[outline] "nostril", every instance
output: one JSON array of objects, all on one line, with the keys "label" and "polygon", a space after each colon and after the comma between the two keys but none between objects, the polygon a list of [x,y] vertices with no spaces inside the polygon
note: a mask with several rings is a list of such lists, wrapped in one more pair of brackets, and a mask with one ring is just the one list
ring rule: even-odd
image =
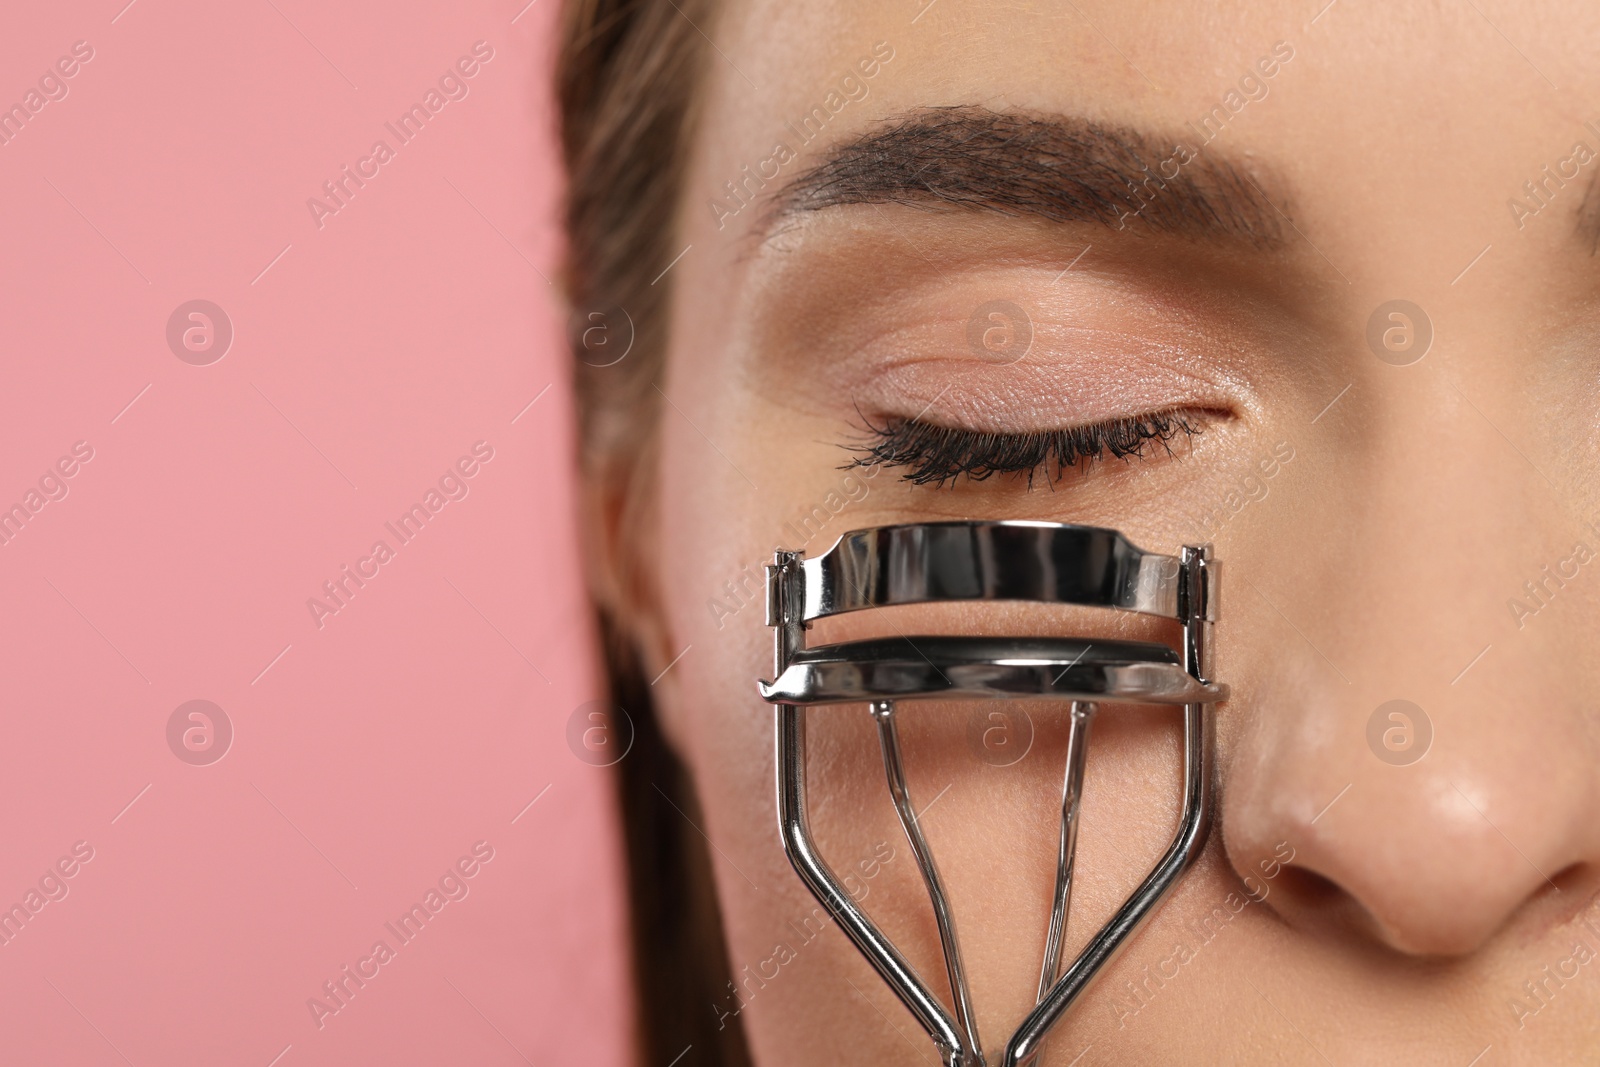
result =
[{"label": "nostril", "polygon": [[1552,898],[1549,905],[1554,909],[1559,909],[1563,920],[1572,918],[1596,902],[1600,889],[1600,869],[1593,864],[1578,862],[1569,865],[1550,875],[1549,882],[1537,896]]},{"label": "nostril", "polygon": [[1270,882],[1254,886],[1255,879],[1247,879],[1246,888],[1266,889],[1266,894],[1256,893],[1257,901],[1266,905],[1282,919],[1304,933],[1325,936],[1341,941],[1347,941],[1352,930],[1363,930],[1369,938],[1380,941],[1391,941],[1382,924],[1364,903],[1336,880],[1308,867],[1297,864],[1285,864]]},{"label": "nostril", "polygon": [[1267,898],[1275,894],[1281,898],[1292,897],[1300,904],[1312,907],[1326,907],[1347,895],[1334,881],[1314,871],[1296,866],[1285,866],[1279,873]]},{"label": "nostril", "polygon": [[1257,893],[1255,897],[1292,925],[1304,931],[1326,933],[1332,936],[1346,936],[1352,925],[1372,930],[1376,925],[1367,909],[1336,881],[1304,866],[1285,864],[1271,881],[1253,887],[1254,878],[1246,881],[1246,888],[1264,888],[1265,894]]},{"label": "nostril", "polygon": [[[1347,942],[1352,930],[1363,930],[1366,936],[1410,956],[1453,955],[1462,948],[1427,938],[1418,941],[1410,923],[1401,928],[1386,923],[1366,902],[1335,879],[1299,863],[1283,863],[1272,877],[1248,876],[1243,878],[1244,892],[1301,932]],[[1600,900],[1600,866],[1579,862],[1558,869],[1529,890],[1518,910],[1533,929],[1543,929],[1571,921]],[[1479,936],[1487,936],[1493,930],[1484,929]]]}]

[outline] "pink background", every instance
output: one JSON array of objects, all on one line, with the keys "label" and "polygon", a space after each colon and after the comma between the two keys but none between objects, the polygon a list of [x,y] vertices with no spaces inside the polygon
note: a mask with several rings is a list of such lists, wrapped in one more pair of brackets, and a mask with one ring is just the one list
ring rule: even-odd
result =
[{"label": "pink background", "polygon": [[[620,871],[608,771],[580,763],[565,741],[568,716],[599,692],[591,634],[577,576],[569,468],[571,421],[554,287],[556,164],[546,77],[556,0],[482,0],[426,5],[296,0],[99,0],[66,4],[10,4],[0,16],[0,107],[20,102],[82,40],[94,54],[0,149],[4,252],[0,296],[0,510],[22,505],[29,518],[0,549],[4,742],[0,742],[0,908],[22,902],[56,861],[85,840],[95,853],[0,949],[0,1061],[9,1064],[619,1064],[628,1058]],[[234,325],[233,343],[220,361],[192,366],[168,348],[168,316],[194,298],[217,303]],[[167,722],[180,703],[215,702],[233,725],[231,748],[211,765],[184,763],[168,743]],[[385,930],[481,840],[495,853],[408,945]],[[409,544],[385,530],[481,440],[494,454]],[[408,144],[385,130],[480,40],[494,53]],[[306,203],[381,138],[395,154],[320,228]],[[306,1002],[384,939],[396,952],[320,1029]],[[395,552],[320,628],[306,602],[383,539]],[[27,513],[27,494],[79,440],[94,450],[57,499]]]}]

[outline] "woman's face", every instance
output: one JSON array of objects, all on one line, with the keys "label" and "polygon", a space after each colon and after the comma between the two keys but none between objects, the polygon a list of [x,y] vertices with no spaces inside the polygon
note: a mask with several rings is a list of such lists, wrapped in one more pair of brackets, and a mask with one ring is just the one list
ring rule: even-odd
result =
[{"label": "woman's face", "polygon": [[[738,988],[704,1010],[745,1026],[761,1066],[934,1062],[931,1044],[789,869],[775,828],[771,712],[754,687],[772,668],[760,573],[775,546],[817,554],[851,528],[932,519],[1034,519],[1115,527],[1154,552],[1208,540],[1225,566],[1213,672],[1233,696],[1215,709],[1218,807],[1206,854],[1051,1037],[1045,1063],[1553,1063],[1600,1044],[1600,842],[1597,707],[1600,516],[1600,186],[1600,8],[1591,3],[1195,3],[809,3],[745,0],[704,29],[716,43],[686,181],[674,307],[645,552],[656,605],[642,621],[667,731],[697,778]],[[980,705],[922,705],[902,715],[913,797],[949,887],[986,1045],[996,1052],[1034,1000],[1053,876],[1066,725],[1062,706],[1032,706],[1032,732]],[[929,905],[890,803],[869,712],[847,705],[811,711],[812,823],[824,855],[937,991],[945,989]],[[1168,843],[1179,804],[1180,717],[1173,709],[1103,706],[1090,745],[1069,955],[1111,914]],[[1171,639],[1159,625],[992,603],[859,613],[812,630],[811,641],[916,632],[1062,633]],[[962,470],[1011,464],[995,443],[1046,463],[977,481]],[[1059,452],[1034,432],[1070,429],[1101,458]],[[880,444],[900,462],[843,470]]]}]

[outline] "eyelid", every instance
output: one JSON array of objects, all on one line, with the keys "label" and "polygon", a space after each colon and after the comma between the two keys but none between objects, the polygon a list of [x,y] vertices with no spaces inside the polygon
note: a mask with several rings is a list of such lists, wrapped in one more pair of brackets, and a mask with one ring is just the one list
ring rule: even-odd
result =
[{"label": "eyelid", "polygon": [[1105,461],[1107,453],[1116,459],[1142,458],[1153,441],[1171,456],[1171,439],[1181,433],[1188,439],[1200,433],[1213,413],[1189,409],[1164,409],[1132,416],[1060,428],[1016,433],[1002,433],[921,421],[920,417],[893,419],[876,425],[863,417],[866,438],[843,446],[859,454],[841,469],[866,467],[903,468],[902,480],[941,488],[962,480],[983,481],[997,474],[1026,474],[1028,489],[1042,470],[1051,486],[1065,477],[1066,469]]}]

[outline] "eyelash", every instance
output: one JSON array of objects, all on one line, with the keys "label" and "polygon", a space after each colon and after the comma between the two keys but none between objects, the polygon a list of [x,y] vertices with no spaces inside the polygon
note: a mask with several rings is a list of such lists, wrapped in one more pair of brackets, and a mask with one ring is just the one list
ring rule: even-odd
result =
[{"label": "eyelash", "polygon": [[844,446],[859,454],[841,469],[870,468],[902,468],[902,480],[915,484],[942,487],[964,478],[982,482],[996,474],[1026,474],[1029,489],[1042,471],[1052,485],[1080,462],[1100,462],[1107,453],[1118,459],[1142,457],[1152,441],[1172,455],[1171,439],[1181,433],[1190,438],[1203,431],[1179,411],[1162,411],[1063,429],[1007,434],[926,423],[913,419],[892,419],[879,425],[863,418],[867,439]]}]

